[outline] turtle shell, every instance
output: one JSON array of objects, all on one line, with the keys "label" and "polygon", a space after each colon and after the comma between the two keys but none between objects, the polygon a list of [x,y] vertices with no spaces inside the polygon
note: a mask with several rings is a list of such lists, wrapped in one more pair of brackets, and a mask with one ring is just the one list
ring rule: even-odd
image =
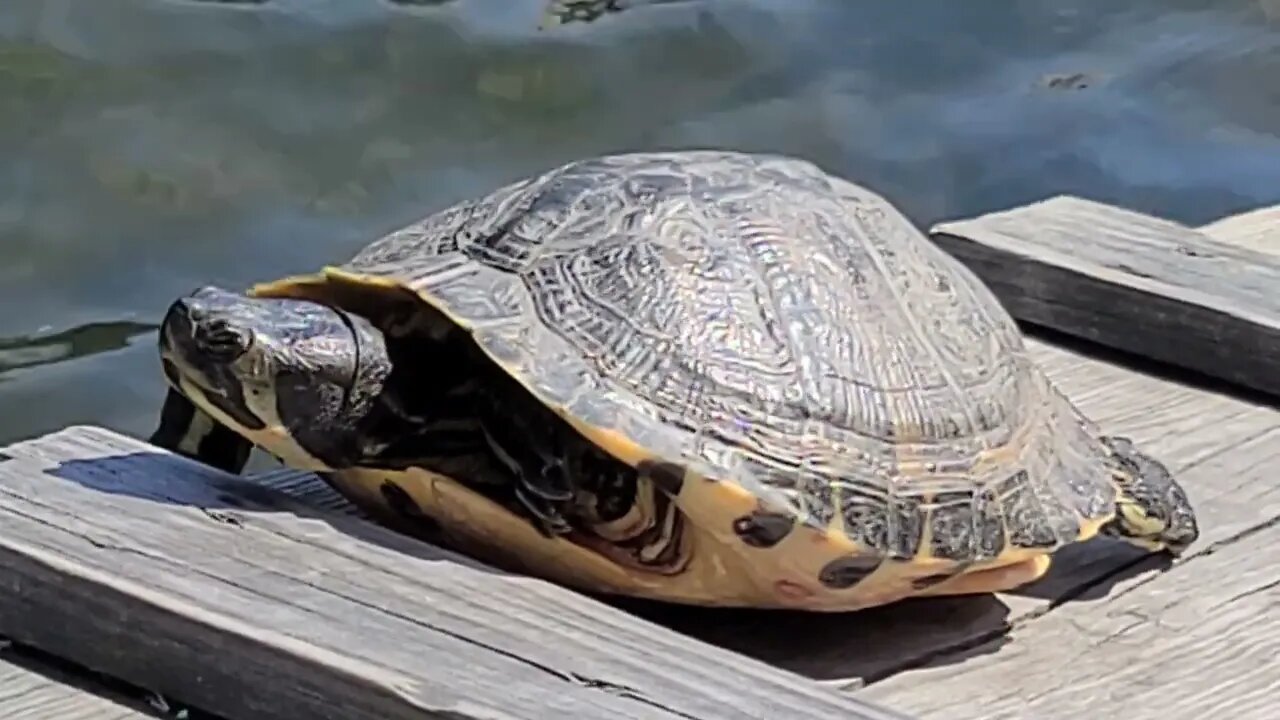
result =
[{"label": "turtle shell", "polygon": [[[578,161],[453,206],[371,243],[344,266],[327,270],[326,280],[411,290],[458,326],[468,329],[489,358],[600,449],[643,472],[696,527],[705,552],[741,556],[736,571],[765,577],[754,585],[779,603],[853,607],[918,592],[956,575],[1018,563],[1092,535],[1114,512],[1116,492],[1093,429],[1030,359],[1014,321],[972,272],[935,246],[884,198],[803,160],[718,150],[614,155]],[[696,594],[709,603],[717,598],[709,580]]]}]

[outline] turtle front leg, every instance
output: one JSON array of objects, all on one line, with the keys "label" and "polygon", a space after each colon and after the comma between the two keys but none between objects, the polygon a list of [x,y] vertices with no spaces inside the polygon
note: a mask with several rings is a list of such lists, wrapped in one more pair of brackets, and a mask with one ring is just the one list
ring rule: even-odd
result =
[{"label": "turtle front leg", "polygon": [[1137,450],[1130,438],[1112,436],[1100,438],[1109,451],[1109,465],[1120,492],[1117,502],[1115,518],[1101,528],[1101,534],[1115,537],[1152,551],[1164,551],[1176,556],[1182,554],[1199,536],[1198,523],[1193,509],[1185,491],[1161,462]]},{"label": "turtle front leg", "polygon": [[484,438],[488,445],[493,459],[510,473],[516,509],[546,537],[565,535],[573,530],[567,515],[576,495],[562,457],[557,453],[558,445],[553,418],[546,417],[549,413],[531,403],[512,404],[509,398],[496,393],[487,397],[481,420]]},{"label": "turtle front leg", "polygon": [[179,455],[230,473],[239,474],[247,463],[253,444],[237,433],[225,427],[198,407],[178,391],[170,388],[163,403],[157,428],[148,440],[151,444]]}]

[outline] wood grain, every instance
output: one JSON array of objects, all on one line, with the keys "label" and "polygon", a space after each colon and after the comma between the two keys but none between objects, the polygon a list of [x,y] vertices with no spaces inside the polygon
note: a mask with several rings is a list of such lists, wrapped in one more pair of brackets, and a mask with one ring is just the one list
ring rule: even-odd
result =
[{"label": "wood grain", "polygon": [[317,510],[269,488],[215,471],[104,430],[82,426],[6,448],[0,473],[0,634],[235,720],[295,720],[300,717],[357,720],[508,718],[903,718],[755,661],[698,643],[547,583],[507,575],[350,516]]},{"label": "wood grain", "polygon": [[895,703],[926,718],[1002,720],[1007,719],[1067,720],[1089,717],[1124,717],[1133,720],[1195,720],[1225,716],[1237,720],[1270,720],[1275,717],[1280,688],[1276,659],[1280,657],[1280,567],[1273,559],[1280,544],[1280,521],[1273,515],[1255,524],[1211,553],[1202,553],[1168,572],[1128,584],[1105,601],[1068,605],[1015,631],[1014,640],[997,655],[987,655],[966,665],[931,669],[894,678],[860,691],[864,698]]},{"label": "wood grain", "polygon": [[1199,231],[1217,241],[1260,252],[1280,255],[1280,205],[1261,207],[1242,213],[1226,217],[1199,227]]},{"label": "wood grain", "polygon": [[20,663],[12,661],[11,652],[0,653],[0,718],[7,720],[148,720],[161,716],[140,709],[104,689],[92,688],[98,692],[93,692],[81,686],[93,686],[93,682],[52,668],[25,661]]},{"label": "wood grain", "polygon": [[1173,222],[1074,197],[1061,196],[1027,206],[935,226],[930,233],[937,244],[976,271],[1018,320],[1280,396],[1280,256],[1215,240],[1203,233]]}]

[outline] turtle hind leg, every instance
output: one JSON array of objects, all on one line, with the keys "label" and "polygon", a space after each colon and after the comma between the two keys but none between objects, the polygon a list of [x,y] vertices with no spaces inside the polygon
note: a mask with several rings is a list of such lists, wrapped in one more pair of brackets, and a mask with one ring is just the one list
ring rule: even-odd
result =
[{"label": "turtle hind leg", "polygon": [[253,446],[251,442],[218,422],[177,391],[170,387],[163,403],[157,428],[148,439],[150,444],[204,464],[234,474],[239,474],[246,465]]},{"label": "turtle hind leg", "polygon": [[1109,463],[1113,477],[1119,489],[1115,517],[1101,528],[1100,532],[1150,550],[1179,555],[1199,537],[1197,518],[1185,491],[1161,462],[1137,450],[1131,440],[1125,437],[1105,436],[1100,438],[1109,451]]}]

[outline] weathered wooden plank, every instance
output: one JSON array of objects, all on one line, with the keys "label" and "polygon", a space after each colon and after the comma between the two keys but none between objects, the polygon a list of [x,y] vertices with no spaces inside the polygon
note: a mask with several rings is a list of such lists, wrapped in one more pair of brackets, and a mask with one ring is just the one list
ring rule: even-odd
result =
[{"label": "weathered wooden plank", "polygon": [[1217,241],[1264,253],[1280,254],[1280,205],[1262,207],[1239,214],[1228,216],[1199,227],[1199,231]]},{"label": "weathered wooden plank", "polygon": [[[625,607],[683,633],[843,687],[856,687],[1005,633],[1008,626],[1045,611],[1054,602],[1086,592],[1103,592],[1098,584],[1141,556],[1119,543],[1095,542],[1061,553],[1049,578],[1019,593],[988,597],[922,600],[845,615],[814,615],[795,613],[705,610],[625,602]],[[1033,339],[1028,341],[1034,356],[1063,390],[1107,431],[1127,433],[1180,474],[1205,521],[1204,540],[1197,549],[1240,530],[1239,519],[1249,517],[1238,505],[1259,498],[1234,495],[1223,474],[1243,482],[1256,477],[1261,470],[1250,466],[1252,456],[1232,452],[1246,439],[1263,437],[1280,427],[1280,412],[1248,401],[1168,381]],[[260,477],[258,481],[276,484],[295,496],[332,507],[350,507],[313,476],[285,471]]]},{"label": "weathered wooden plank", "polygon": [[930,231],[934,240],[980,275],[1017,319],[1275,395],[1280,395],[1280,280],[1280,256],[1217,241],[1194,229],[1173,222],[1074,197],[1060,196],[1024,207],[937,225]]},{"label": "weathered wooden plank", "polygon": [[[1036,719],[1049,720],[1118,716],[1134,720],[1196,720],[1218,716],[1242,720],[1271,720],[1280,701],[1280,673],[1275,669],[1280,647],[1280,565],[1274,561],[1280,542],[1280,516],[1254,513],[1251,527],[1164,574],[1146,577],[1100,601],[1067,605],[1015,631],[1014,640],[995,655],[985,655],[964,665],[918,671],[866,688],[861,696],[897,704],[926,718]],[[1280,457],[1280,434],[1272,437],[1271,468]]]},{"label": "weathered wooden plank", "polygon": [[466,718],[902,718],[758,662],[697,643],[550,584],[502,573],[358,519],[315,509],[268,488],[203,467],[136,441],[97,428],[76,428],[6,448],[0,470],[0,634],[235,720]]},{"label": "weathered wooden plank", "polygon": [[16,658],[13,651],[0,652],[0,718],[7,720],[146,720],[159,717],[159,713],[145,712],[135,703],[130,703],[118,694],[101,687],[90,678],[72,677],[70,673],[24,658]]}]

